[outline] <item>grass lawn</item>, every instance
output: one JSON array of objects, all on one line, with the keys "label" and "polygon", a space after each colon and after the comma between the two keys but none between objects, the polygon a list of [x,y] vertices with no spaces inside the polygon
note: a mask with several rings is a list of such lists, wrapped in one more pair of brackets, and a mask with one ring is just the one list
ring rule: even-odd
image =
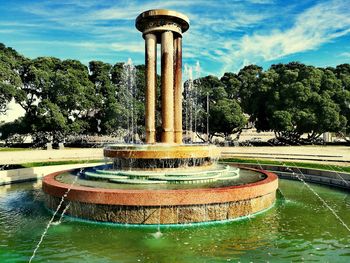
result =
[{"label": "grass lawn", "polygon": [[34,150],[36,149],[28,148],[18,148],[4,147],[0,147],[0,151],[2,152],[13,151],[25,151]]},{"label": "grass lawn", "polygon": [[[220,162],[227,162],[247,164],[256,164],[277,165],[281,166],[284,164],[290,167],[297,167],[317,169],[323,170],[343,172],[350,172],[350,166],[339,166],[335,165],[314,163],[308,162],[309,163],[301,162],[279,161],[274,160],[260,159],[255,159],[233,158],[226,158],[224,159],[220,159]],[[19,164],[17,168],[27,168],[45,166],[61,165],[70,164],[77,164],[82,163],[80,164],[95,163],[103,163],[106,161],[103,159],[93,159],[91,160],[66,160],[60,161],[38,162],[33,162],[29,163]],[[3,148],[0,148],[0,152]],[[13,148],[16,149],[21,149],[19,148]]]},{"label": "grass lawn", "polygon": [[57,161],[43,162],[39,162],[25,163],[20,165],[24,167],[22,168],[27,168],[45,166],[61,165],[72,164],[82,164],[93,163],[97,163],[101,162],[102,163],[106,161],[103,159],[95,159],[91,160],[71,160]]}]

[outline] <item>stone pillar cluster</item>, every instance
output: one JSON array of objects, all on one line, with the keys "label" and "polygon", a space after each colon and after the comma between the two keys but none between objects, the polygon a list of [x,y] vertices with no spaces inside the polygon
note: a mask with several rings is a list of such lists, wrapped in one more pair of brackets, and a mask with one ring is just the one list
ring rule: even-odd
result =
[{"label": "stone pillar cluster", "polygon": [[177,12],[166,10],[151,10],[140,14],[136,20],[136,26],[143,34],[145,41],[146,86],[145,98],[146,114],[145,118],[146,132],[146,144],[152,144],[156,143],[156,111],[157,63],[157,43],[161,44],[161,120],[162,126],[161,143],[182,144],[182,33],[186,31],[189,27],[189,22],[187,17]]}]

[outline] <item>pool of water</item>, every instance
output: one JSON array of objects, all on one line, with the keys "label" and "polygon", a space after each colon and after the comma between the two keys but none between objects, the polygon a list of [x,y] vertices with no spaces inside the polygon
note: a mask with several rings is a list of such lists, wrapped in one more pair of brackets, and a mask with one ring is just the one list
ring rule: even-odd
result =
[{"label": "pool of water", "polygon": [[138,184],[113,183],[106,180],[98,180],[88,179],[83,176],[79,176],[77,180],[76,176],[79,170],[76,170],[72,172],[68,172],[62,173],[54,178],[58,181],[70,185],[75,181],[74,185],[78,186],[82,186],[95,188],[116,189],[125,189],[154,190],[165,189],[169,190],[174,189],[183,189],[206,188],[218,188],[232,186],[242,185],[257,182],[263,180],[267,176],[259,172],[250,170],[240,169],[239,172],[239,176],[236,176],[236,174],[232,175],[232,178],[225,180],[221,180],[210,182],[185,184],[185,183],[172,184],[168,183],[162,184]]},{"label": "pool of water", "polygon": [[[157,233],[157,227],[125,227],[82,222],[66,218],[59,224],[50,227],[39,249],[33,262],[230,262],[289,262],[293,261],[350,262],[350,233],[319,200],[315,195],[300,182],[280,180],[280,189],[286,199],[279,198],[274,207],[263,213],[237,221],[227,223],[181,227],[160,227],[161,234]],[[25,262],[29,260],[51,216],[43,205],[43,196],[39,185],[27,183],[0,187],[0,262]],[[345,191],[312,184],[311,186],[338,214],[345,223],[350,225],[350,193]]]}]

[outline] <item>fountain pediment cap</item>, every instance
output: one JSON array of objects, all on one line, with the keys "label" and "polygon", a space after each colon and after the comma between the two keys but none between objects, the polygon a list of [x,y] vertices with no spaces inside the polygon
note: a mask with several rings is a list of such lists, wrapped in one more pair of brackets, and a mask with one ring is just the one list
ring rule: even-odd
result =
[{"label": "fountain pediment cap", "polygon": [[142,32],[144,32],[146,26],[153,21],[159,21],[163,19],[166,20],[170,20],[175,23],[179,25],[181,28],[182,33],[186,32],[189,28],[189,18],[183,14],[172,10],[160,9],[151,9],[153,10],[148,10],[140,14],[136,19],[135,25],[138,30]]}]

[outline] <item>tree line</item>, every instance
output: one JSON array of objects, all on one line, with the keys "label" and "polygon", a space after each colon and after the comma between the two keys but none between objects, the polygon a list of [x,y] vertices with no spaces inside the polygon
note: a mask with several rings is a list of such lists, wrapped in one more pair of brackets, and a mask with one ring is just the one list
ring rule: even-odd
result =
[{"label": "tree line", "polygon": [[[131,116],[139,139],[144,140],[144,106],[145,70],[144,65],[137,65],[134,80],[134,91],[131,95],[125,82],[125,69],[122,63],[110,64],[99,61],[91,61],[87,66],[76,60],[62,60],[52,57],[40,57],[33,59],[26,58],[11,48],[0,43],[0,114],[6,114],[8,103],[13,99],[24,109],[25,114],[13,122],[0,124],[1,139],[10,142],[20,142],[28,134],[38,146],[50,141],[61,142],[71,135],[125,135],[129,129]],[[196,120],[191,127],[203,141],[207,139],[205,135],[209,118],[209,141],[215,136],[221,136],[227,139],[233,134],[237,136],[244,130],[254,126],[258,131],[273,131],[277,139],[295,143],[312,142],[325,132],[333,132],[341,134],[346,137],[350,124],[350,64],[342,64],[335,67],[320,68],[296,62],[285,64],[276,64],[266,70],[256,65],[250,65],[243,68],[237,73],[227,72],[220,78],[211,75],[193,81],[192,89],[196,89],[194,115]],[[184,110],[188,105],[186,96],[192,93],[185,93],[184,98]],[[160,101],[158,97],[157,115],[160,116]],[[159,79],[156,93],[160,96]],[[161,124],[157,123],[159,134]],[[184,86],[188,89],[188,80]]]}]

